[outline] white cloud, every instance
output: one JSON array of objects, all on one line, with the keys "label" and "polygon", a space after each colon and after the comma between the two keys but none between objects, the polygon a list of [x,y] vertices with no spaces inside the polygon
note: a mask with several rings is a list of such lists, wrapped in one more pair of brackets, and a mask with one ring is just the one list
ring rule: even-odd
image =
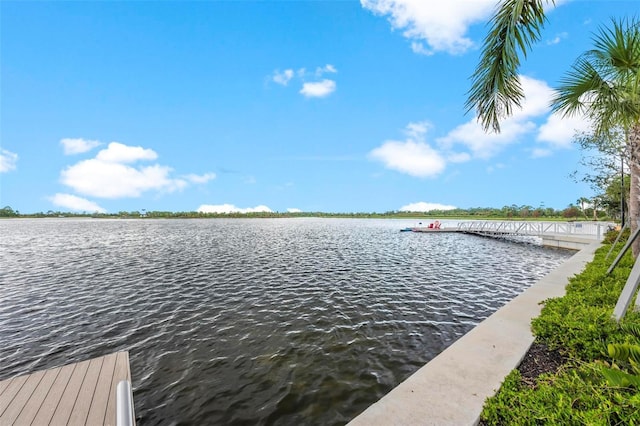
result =
[{"label": "white cloud", "polygon": [[514,110],[513,118],[517,120],[527,119],[545,114],[550,111],[550,104],[555,92],[548,86],[546,82],[522,75],[520,75],[519,79],[525,96],[525,100],[522,105],[522,108]]},{"label": "white cloud", "polygon": [[[516,144],[537,134],[537,142],[546,143],[546,147],[528,148],[534,158],[550,155],[555,150],[569,147],[573,138],[577,132],[587,132],[590,128],[588,121],[581,117],[567,118],[561,119],[559,115],[550,113],[551,109],[550,105],[554,95],[553,90],[543,81],[520,75],[520,80],[525,96],[522,107],[514,111],[512,115],[502,122],[500,133],[487,133],[475,118],[454,128],[431,144],[425,143],[425,135],[431,126],[427,122],[409,123],[405,129],[406,141],[387,141],[369,153],[370,158],[383,162],[387,168],[418,177],[434,177],[444,171],[448,163],[463,163],[475,159],[488,159],[497,155],[510,145]],[[495,168],[488,168],[490,173]]]},{"label": "white cloud", "polygon": [[18,160],[18,156],[17,154],[4,149],[0,149],[0,173],[5,173],[16,169],[16,165]]},{"label": "white cloud", "polygon": [[123,164],[102,161],[96,158],[82,161],[65,169],[61,173],[61,182],[81,194],[96,197],[113,199],[129,197],[133,198],[141,196],[145,192],[151,190],[171,192],[182,189],[187,186],[187,182],[181,179],[173,179],[169,176],[172,169],[166,166],[156,165],[138,168]]},{"label": "white cloud", "polygon": [[411,48],[413,52],[419,54],[427,56],[431,56],[435,53],[431,50],[427,49],[423,43],[415,41],[411,43]]},{"label": "white cloud", "polygon": [[336,85],[335,81],[329,79],[325,79],[319,82],[308,82],[304,83],[302,88],[299,93],[300,93],[306,97],[325,97],[333,93],[336,89]]},{"label": "white cloud", "polygon": [[244,213],[267,212],[273,212],[270,208],[264,205],[260,205],[256,207],[252,208],[240,208],[235,206],[231,204],[213,205],[209,205],[203,204],[197,210],[198,212],[203,213],[215,213],[219,214],[232,213]]},{"label": "white cloud", "polygon": [[371,157],[384,163],[387,168],[391,169],[417,177],[433,177],[438,175],[445,169],[446,163],[439,153],[425,143],[410,141],[401,142],[397,141],[387,141],[381,146],[370,152]]},{"label": "white cloud", "polygon": [[81,195],[109,199],[140,197],[144,192],[151,191],[170,193],[181,190],[192,184],[203,184],[215,178],[215,173],[207,173],[202,175],[190,174],[177,178],[171,177],[172,168],[158,164],[143,166],[132,164],[141,161],[155,160],[158,156],[155,151],[138,146],[130,146],[115,142],[111,142],[106,149],[99,151],[95,158],[84,160],[70,166],[61,171],[60,179],[62,183]]},{"label": "white cloud", "polygon": [[538,129],[537,141],[546,143],[555,148],[566,148],[570,147],[575,135],[579,133],[588,132],[592,129],[591,121],[582,116],[577,116],[563,117],[558,113],[554,113],[548,117],[547,121]]},{"label": "white cloud", "polygon": [[476,23],[483,22],[491,16],[496,4],[496,0],[448,0],[439,2],[419,0],[361,0],[361,5],[376,14],[387,16],[392,28],[403,31],[403,36],[412,41],[412,48],[416,53],[427,54],[441,51],[453,54],[461,54],[474,46],[474,42],[466,36],[469,26]]},{"label": "white cloud", "polygon": [[100,213],[104,213],[107,211],[96,203],[86,199],[74,195],[58,193],[48,199],[55,205],[58,206],[75,211],[96,212]]},{"label": "white cloud", "polygon": [[550,149],[540,148],[534,148],[531,153],[531,157],[534,158],[539,158],[551,156],[552,152]]},{"label": "white cloud", "polygon": [[451,205],[445,205],[436,203],[418,202],[416,203],[412,203],[401,207],[398,211],[419,212],[428,212],[434,210],[452,210],[458,208]]},{"label": "white cloud", "polygon": [[[438,2],[426,0],[361,0],[362,7],[378,15],[387,16],[393,29],[403,31],[403,36],[410,40],[412,50],[417,53],[430,55],[436,52],[446,52],[450,54],[461,54],[475,46],[474,41],[469,38],[467,34],[469,27],[475,24],[482,24],[493,14],[496,4],[496,0],[447,0]],[[557,0],[556,6],[566,1]],[[546,3],[544,7],[554,7]]]},{"label": "white cloud", "polygon": [[331,64],[327,64],[323,67],[318,67],[316,70],[315,75],[318,77],[324,74],[325,73],[337,73],[337,69],[332,65]]},{"label": "white cloud", "polygon": [[406,127],[404,132],[409,138],[413,139],[424,140],[426,133],[433,127],[430,123],[426,121],[420,122],[410,122]]},{"label": "white cloud", "polygon": [[429,126],[425,121],[419,123],[409,123],[405,131],[407,138],[405,141],[386,141],[380,146],[374,149],[369,153],[369,157],[375,160],[381,161],[387,168],[411,175],[417,177],[433,177],[438,175],[445,169],[446,161],[439,152],[426,143],[424,138]]},{"label": "white cloud", "polygon": [[547,40],[546,44],[548,45],[552,45],[559,44],[560,42],[568,37],[568,33],[567,32],[564,32],[557,34],[553,39]]},{"label": "white cloud", "polygon": [[292,69],[287,69],[282,72],[278,70],[274,71],[270,78],[273,81],[283,86],[287,86],[294,78],[302,83],[302,87],[299,93],[306,97],[325,97],[336,91],[336,81],[329,79],[324,79],[320,81],[307,81],[310,80],[318,80],[326,73],[335,74],[339,71],[333,64],[327,64],[316,68],[315,72],[309,71],[305,68],[299,68],[296,72]]},{"label": "white cloud", "polygon": [[99,141],[93,140],[88,140],[80,138],[64,138],[60,140],[60,144],[63,146],[64,154],[67,155],[79,154],[82,153],[87,152],[101,144]]},{"label": "white cloud", "polygon": [[111,142],[106,149],[99,151],[96,157],[96,159],[102,162],[117,163],[130,163],[142,160],[154,160],[157,158],[157,154],[151,149],[145,149],[139,146],[129,146],[116,142]]},{"label": "white cloud", "polygon": [[325,70],[326,72],[337,73],[337,69],[332,65],[331,64],[327,64],[325,67]]},{"label": "white cloud", "polygon": [[559,36],[556,36],[555,38],[548,40],[547,40],[546,44],[548,45],[552,45],[559,44],[561,40]]},{"label": "white cloud", "polygon": [[537,126],[533,120],[548,113],[550,109],[550,103],[553,96],[553,91],[545,82],[524,76],[520,76],[521,85],[526,96],[521,108],[514,111],[512,116],[502,121],[500,133],[486,133],[475,117],[471,120],[453,129],[444,137],[439,139],[438,143],[445,147],[451,147],[459,143],[470,150],[475,158],[490,158],[503,150],[506,146],[517,143],[521,140],[523,136],[536,130]]},{"label": "white cloud", "polygon": [[[582,116],[578,116],[562,118],[560,114],[548,114],[552,111],[550,105],[555,93],[546,82],[521,75],[520,79],[525,96],[522,108],[514,110],[513,115],[501,122],[501,132],[497,134],[485,132],[475,118],[453,129],[444,137],[437,140],[438,144],[443,148],[451,148],[460,144],[471,152],[472,157],[485,159],[493,157],[510,145],[518,143],[526,136],[537,133],[536,141],[547,144],[547,147],[532,150],[533,158],[551,155],[553,150],[566,148],[570,147],[576,133],[589,131],[591,127],[590,122]],[[465,158],[463,153],[447,156],[448,161],[453,162],[469,161],[469,157]],[[540,120],[546,120],[539,126]]]},{"label": "white cloud", "polygon": [[216,178],[216,174],[214,173],[207,173],[202,175],[190,174],[189,174],[183,177],[189,181],[189,182],[199,184],[204,184]]},{"label": "white cloud", "polygon": [[437,141],[444,146],[452,146],[455,144],[461,144],[471,151],[473,157],[486,159],[495,155],[509,145],[518,142],[519,138],[535,129],[535,124],[530,121],[519,122],[506,120],[502,125],[502,130],[500,134],[486,133],[474,118],[470,121],[457,127],[449,132],[447,136]]},{"label": "white cloud", "polygon": [[289,81],[293,78],[295,72],[291,69],[286,69],[285,71],[281,72],[278,70],[274,71],[274,73],[272,77],[272,80],[276,83],[284,86],[288,85]]},{"label": "white cloud", "polygon": [[301,213],[302,211],[301,209],[295,208],[287,208],[287,212],[292,213]]},{"label": "white cloud", "polygon": [[463,152],[461,153],[452,153],[447,156],[447,160],[452,163],[462,163],[467,162],[471,160],[471,156],[469,153]]}]

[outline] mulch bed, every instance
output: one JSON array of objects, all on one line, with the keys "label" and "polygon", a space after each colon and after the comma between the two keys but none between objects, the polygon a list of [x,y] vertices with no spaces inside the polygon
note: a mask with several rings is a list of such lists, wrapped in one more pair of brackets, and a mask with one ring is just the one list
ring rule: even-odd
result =
[{"label": "mulch bed", "polygon": [[545,344],[535,341],[531,346],[529,350],[517,368],[520,372],[524,383],[531,388],[535,387],[535,381],[538,376],[545,373],[554,373],[558,371],[560,367],[567,363],[567,358],[562,355],[556,350],[550,350]]}]

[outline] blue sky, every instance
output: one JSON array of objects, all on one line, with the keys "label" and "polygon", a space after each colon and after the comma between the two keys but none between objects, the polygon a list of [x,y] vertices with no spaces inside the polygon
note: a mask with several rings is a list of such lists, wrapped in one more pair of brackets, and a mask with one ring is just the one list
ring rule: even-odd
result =
[{"label": "blue sky", "polygon": [[0,204],[27,213],[52,210],[117,212],[122,210],[383,212],[395,210],[427,210],[434,207],[500,207],[513,204],[563,208],[592,191],[568,178],[582,155],[571,142],[576,129],[587,129],[582,119],[561,120],[551,114],[548,105],[554,87],[580,53],[590,48],[593,33],[612,18],[638,14],[637,1],[557,1],[542,37],[520,69],[528,101],[504,126],[501,135],[485,134],[463,106],[494,1],[369,0],[355,1],[71,1],[4,1],[0,2]]}]

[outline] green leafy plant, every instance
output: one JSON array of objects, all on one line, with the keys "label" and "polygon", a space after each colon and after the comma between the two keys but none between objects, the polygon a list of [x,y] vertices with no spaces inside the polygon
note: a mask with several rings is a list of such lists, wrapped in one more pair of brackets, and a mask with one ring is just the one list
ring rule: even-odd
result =
[{"label": "green leafy plant", "polygon": [[481,418],[486,425],[619,425],[640,424],[640,396],[626,389],[608,386],[601,374],[597,363],[586,363],[567,366],[557,374],[545,374],[537,378],[534,387],[525,386],[519,371],[515,370],[507,376],[498,394],[486,402]]},{"label": "green leafy plant", "polygon": [[[593,259],[582,272],[569,280],[564,297],[546,300],[540,316],[532,321],[532,328],[537,340],[550,348],[559,350],[569,360],[555,373],[545,373],[535,378],[523,379],[519,371],[515,370],[508,375],[498,393],[486,401],[481,417],[485,425],[541,425],[546,424],[593,425],[640,425],[640,326],[640,313],[628,312],[620,326],[612,318],[613,309],[632,268],[634,260],[628,252],[610,275],[606,273],[613,257],[606,258],[615,236],[598,249]],[[623,247],[624,239],[612,251],[614,256]]]},{"label": "green leafy plant", "polygon": [[637,343],[640,338],[640,324],[622,324],[621,329],[628,333],[636,339],[636,343],[610,343],[607,348],[609,356],[620,363],[605,364],[602,369],[602,373],[611,386],[640,388],[640,344]]}]

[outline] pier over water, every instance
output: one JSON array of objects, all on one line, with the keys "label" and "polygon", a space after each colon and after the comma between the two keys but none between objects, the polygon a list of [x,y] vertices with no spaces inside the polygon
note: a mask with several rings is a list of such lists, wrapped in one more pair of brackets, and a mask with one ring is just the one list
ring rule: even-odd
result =
[{"label": "pier over water", "polygon": [[578,250],[582,249],[592,243],[602,241],[607,230],[615,226],[613,222],[552,222],[530,221],[462,221],[453,226],[444,224],[439,228],[420,227],[410,228],[414,232],[434,233],[443,232],[455,232],[496,238],[515,237],[538,237],[542,239],[542,244],[546,246]]}]

